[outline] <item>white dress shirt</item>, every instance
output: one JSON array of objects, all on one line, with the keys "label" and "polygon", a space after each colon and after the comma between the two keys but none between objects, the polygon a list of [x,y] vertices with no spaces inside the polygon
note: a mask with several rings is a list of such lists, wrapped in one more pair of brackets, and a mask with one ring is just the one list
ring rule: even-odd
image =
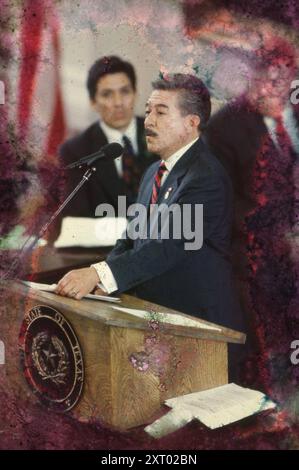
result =
[{"label": "white dress shirt", "polygon": [[[136,154],[138,153],[137,128],[137,121],[135,116],[131,121],[125,132],[122,132],[117,129],[112,128],[102,121],[99,123],[107,139],[109,144],[115,142],[123,145],[122,139],[124,135],[129,139],[132,145],[133,149]],[[117,172],[120,178],[123,173],[122,164],[122,155],[114,160]]]},{"label": "white dress shirt", "polygon": [[[96,271],[98,275],[101,282],[98,286],[103,290],[109,294],[117,290],[118,288],[117,283],[112,272],[110,268],[106,262],[99,262],[91,265]],[[175,165],[179,160],[187,151],[198,139],[198,137],[191,142],[181,148],[164,161],[167,171],[165,171],[161,180],[161,186],[162,186]]]},{"label": "white dress shirt", "polygon": [[[291,141],[293,148],[299,156],[299,132],[296,120],[294,116],[293,110],[291,106],[287,106],[284,110],[282,114],[282,121]],[[263,119],[266,126],[268,130],[269,134],[275,145],[278,150],[279,146],[277,139],[276,132],[276,121],[273,117],[264,116]]]}]

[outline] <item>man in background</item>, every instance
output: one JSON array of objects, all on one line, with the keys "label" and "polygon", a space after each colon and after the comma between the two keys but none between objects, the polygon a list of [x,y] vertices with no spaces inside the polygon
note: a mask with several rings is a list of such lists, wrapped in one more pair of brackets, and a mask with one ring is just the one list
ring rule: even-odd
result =
[{"label": "man in background", "polygon": [[[207,131],[208,140],[211,148],[227,169],[232,179],[235,196],[235,215],[233,229],[233,256],[234,272],[238,283],[243,309],[247,311],[248,322],[253,333],[253,344],[258,339],[259,347],[271,352],[271,369],[279,371],[283,367],[287,375],[288,348],[292,337],[298,335],[299,325],[295,320],[295,306],[297,294],[297,284],[296,261],[292,255],[292,245],[298,225],[298,181],[297,183],[299,146],[299,107],[291,101],[292,83],[296,76],[297,67],[295,49],[287,40],[279,38],[270,38],[263,46],[254,52],[252,77],[246,93],[227,105],[211,118]],[[277,367],[280,362],[285,365]]]},{"label": "man in background", "polygon": [[[61,147],[60,152],[64,166],[95,152],[108,143],[116,142],[121,144],[124,148],[124,154],[115,160],[98,160],[95,164],[97,171],[83,187],[62,213],[63,216],[68,215],[82,217],[94,217],[96,208],[100,203],[110,203],[115,209],[117,215],[117,198],[121,195],[126,195],[128,203],[133,203],[137,196],[140,179],[147,166],[153,162],[155,158],[146,149],[143,118],[135,116],[134,111],[136,96],[136,75],[133,66],[129,63],[115,56],[106,56],[96,61],[89,70],[87,81],[87,87],[92,108],[99,114],[99,119],[80,134],[66,141]],[[66,172],[66,184],[65,191],[68,195],[82,177],[84,169],[74,169]]]}]

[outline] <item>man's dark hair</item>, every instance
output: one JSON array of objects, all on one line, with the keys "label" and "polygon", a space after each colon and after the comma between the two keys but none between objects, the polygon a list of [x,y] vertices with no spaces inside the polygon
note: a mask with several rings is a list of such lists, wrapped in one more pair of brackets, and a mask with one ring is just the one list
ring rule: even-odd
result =
[{"label": "man's dark hair", "polygon": [[97,86],[98,81],[104,76],[108,74],[125,73],[128,77],[135,92],[136,89],[136,76],[134,68],[130,63],[123,60],[116,56],[104,56],[96,61],[91,67],[88,74],[87,83],[87,87],[90,99],[93,100],[96,94]]},{"label": "man's dark hair", "polygon": [[202,81],[194,75],[177,73],[178,74],[170,74],[166,75],[161,79],[154,81],[152,84],[154,90],[175,90],[179,91],[179,107],[182,115],[184,116],[190,114],[198,115],[200,119],[199,130],[204,130],[210,117],[211,111],[211,104],[209,91]]}]

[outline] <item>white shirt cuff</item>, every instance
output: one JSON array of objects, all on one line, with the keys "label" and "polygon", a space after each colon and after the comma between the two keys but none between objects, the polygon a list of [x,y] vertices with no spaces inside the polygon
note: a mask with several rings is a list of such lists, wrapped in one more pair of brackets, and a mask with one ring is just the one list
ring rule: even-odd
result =
[{"label": "white shirt cuff", "polygon": [[109,294],[117,290],[118,288],[116,281],[112,272],[110,268],[107,263],[103,261],[103,262],[96,263],[91,265],[96,271],[98,275],[100,281],[102,285],[99,285],[100,289],[104,287],[103,291],[104,290]]}]

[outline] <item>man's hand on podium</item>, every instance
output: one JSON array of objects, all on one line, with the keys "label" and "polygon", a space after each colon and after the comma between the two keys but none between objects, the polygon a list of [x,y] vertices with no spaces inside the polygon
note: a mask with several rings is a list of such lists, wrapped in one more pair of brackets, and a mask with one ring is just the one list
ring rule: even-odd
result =
[{"label": "man's hand on podium", "polygon": [[92,291],[96,287],[99,282],[99,278],[97,272],[93,267],[79,269],[68,272],[58,283],[55,292],[60,295],[70,297],[79,300]]}]

